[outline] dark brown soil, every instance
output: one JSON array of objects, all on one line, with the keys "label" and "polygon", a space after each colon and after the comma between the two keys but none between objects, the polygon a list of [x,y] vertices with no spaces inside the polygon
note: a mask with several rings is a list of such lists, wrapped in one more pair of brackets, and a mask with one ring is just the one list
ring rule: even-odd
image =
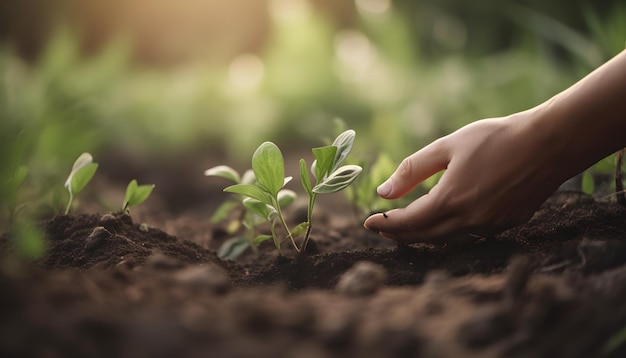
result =
[{"label": "dark brown soil", "polygon": [[[550,199],[527,224],[492,237],[457,246],[414,245],[400,247],[367,231],[351,221],[319,221],[314,240],[320,253],[305,257],[295,255],[287,248],[278,256],[269,243],[256,255],[249,254],[236,262],[219,260],[214,251],[225,238],[217,226],[207,235],[174,236],[120,214],[56,216],[44,224],[50,246],[45,257],[27,264],[14,259],[6,234],[1,240],[2,268],[0,275],[0,357],[512,357],[626,357],[625,341],[614,345],[608,343],[626,324],[626,209],[614,203],[599,201],[579,194],[561,193]],[[192,222],[183,218],[175,232],[210,226],[205,219]],[[355,264],[365,262],[377,264],[369,267]]]}]

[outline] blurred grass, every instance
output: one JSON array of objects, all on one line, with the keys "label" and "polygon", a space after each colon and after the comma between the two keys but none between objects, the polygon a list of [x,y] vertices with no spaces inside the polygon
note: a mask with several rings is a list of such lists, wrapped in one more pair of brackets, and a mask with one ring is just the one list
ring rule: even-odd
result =
[{"label": "blurred grass", "polygon": [[[224,154],[223,163],[246,163],[255,147],[264,140],[276,141],[282,148],[297,150],[320,144],[321,138],[332,136],[333,119],[340,117],[358,132],[355,155],[366,162],[374,159],[379,151],[385,152],[396,162],[438,136],[444,135],[473,120],[504,115],[536,105],[574,82],[596,64],[578,55],[593,53],[598,64],[618,51],[623,45],[625,6],[617,7],[610,19],[601,19],[589,9],[587,15],[591,30],[584,34],[542,14],[520,11],[502,16],[517,16],[518,26],[514,44],[498,51],[476,54],[467,40],[462,20],[437,11],[439,24],[429,43],[419,42],[428,34],[417,34],[410,15],[393,7],[382,14],[362,14],[350,28],[337,28],[328,17],[305,5],[286,13],[272,15],[271,36],[263,50],[253,53],[243,53],[228,63],[216,63],[200,57],[168,67],[136,64],[132,57],[132,44],[122,37],[115,38],[98,52],[87,56],[81,52],[79,32],[67,26],[60,27],[34,62],[23,61],[7,43],[0,48],[0,123],[3,176],[10,177],[16,162],[30,169],[21,200],[55,202],[73,160],[82,152],[91,151],[96,159],[110,150],[133,153],[135,157],[175,157],[198,151],[215,151]],[[423,54],[424,49],[437,45],[441,49],[436,56]],[[3,196],[13,190],[4,185]],[[572,38],[583,39],[572,47]],[[19,148],[14,139],[23,136]]]}]

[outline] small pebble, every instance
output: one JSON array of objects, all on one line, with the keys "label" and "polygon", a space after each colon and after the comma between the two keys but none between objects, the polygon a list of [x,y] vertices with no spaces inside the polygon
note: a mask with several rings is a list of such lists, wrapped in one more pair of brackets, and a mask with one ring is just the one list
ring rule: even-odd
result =
[{"label": "small pebble", "polygon": [[383,285],[386,278],[386,271],[383,266],[366,261],[356,263],[340,277],[336,288],[339,292],[349,296],[364,296],[373,294],[379,290]]},{"label": "small pebble", "polygon": [[139,226],[139,230],[145,233],[149,232],[150,227],[149,226],[147,223],[141,223]]},{"label": "small pebble", "polygon": [[108,230],[102,226],[96,226],[91,232],[85,240],[84,249],[89,250],[103,243],[106,239],[110,238],[112,234]]},{"label": "small pebble", "polygon": [[102,215],[99,219],[99,224],[110,229],[115,227],[119,225],[119,221],[114,215],[110,213],[107,213]]}]

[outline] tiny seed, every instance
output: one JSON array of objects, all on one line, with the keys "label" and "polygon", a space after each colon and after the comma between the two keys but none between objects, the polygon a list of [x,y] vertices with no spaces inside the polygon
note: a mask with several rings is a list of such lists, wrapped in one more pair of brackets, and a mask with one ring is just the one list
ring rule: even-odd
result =
[{"label": "tiny seed", "polygon": [[384,218],[388,218],[388,216],[385,212],[381,213],[383,214]]}]

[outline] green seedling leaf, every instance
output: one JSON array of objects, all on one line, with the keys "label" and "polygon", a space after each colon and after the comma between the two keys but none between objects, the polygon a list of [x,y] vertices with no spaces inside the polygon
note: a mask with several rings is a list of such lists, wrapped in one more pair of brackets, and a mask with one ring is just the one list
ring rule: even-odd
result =
[{"label": "green seedling leaf", "polygon": [[233,210],[239,206],[238,202],[233,200],[229,200],[224,202],[215,210],[214,214],[210,217],[210,222],[214,224],[222,221],[226,219],[230,214]]},{"label": "green seedling leaf", "polygon": [[345,188],[351,184],[358,176],[361,173],[362,169],[359,165],[346,165],[341,167],[329,175],[328,178],[321,183],[315,186],[312,191],[319,194],[327,194],[336,192],[341,190]]},{"label": "green seedling leaf", "polygon": [[18,167],[14,174],[13,183],[15,188],[19,188],[23,183],[26,177],[28,172],[28,168],[27,167],[22,165]]},{"label": "green seedling leaf", "polygon": [[352,149],[356,134],[354,130],[350,129],[341,133],[335,140],[332,145],[337,147],[337,151],[334,160],[333,164],[332,171],[335,171],[344,161]]},{"label": "green seedling leaf", "polygon": [[243,203],[244,207],[268,221],[272,219],[276,214],[276,210],[272,207],[258,200],[250,198],[244,198]]},{"label": "green seedling leaf", "polygon": [[285,183],[284,172],[284,162],[282,154],[279,148],[273,142],[263,142],[257,149],[253,155],[252,162],[252,168],[258,181],[274,198]]},{"label": "green seedling leaf", "polygon": [[75,185],[72,184],[74,178],[77,172],[84,168],[93,164],[93,156],[89,153],[85,152],[80,155],[74,163],[71,171],[64,185],[70,192],[77,193],[73,188]]},{"label": "green seedling leaf", "polygon": [[279,191],[277,196],[278,202],[280,208],[284,208],[295,201],[297,195],[294,191],[287,189],[283,189]]},{"label": "green seedling leaf", "polygon": [[249,241],[244,237],[236,237],[225,241],[218,250],[218,255],[220,258],[233,260],[240,256],[250,245]]},{"label": "green seedling leaf", "polygon": [[300,174],[301,182],[302,186],[309,196],[312,195],[312,185],[310,177],[308,173],[308,170],[305,159],[301,159],[300,162]]},{"label": "green seedling leaf", "polygon": [[242,179],[237,171],[230,167],[225,165],[220,165],[206,170],[204,173],[205,176],[215,176],[230,180],[236,183],[241,183]]},{"label": "green seedling leaf", "polygon": [[266,204],[272,205],[272,201],[271,197],[269,193],[264,191],[256,185],[244,184],[237,184],[228,187],[223,190],[226,192],[235,193],[258,200]]},{"label": "green seedling leaf", "polygon": [[126,190],[125,199],[122,207],[122,211],[125,211],[131,207],[135,206],[145,201],[150,195],[154,189],[155,185],[151,184],[143,185],[138,185],[137,181],[134,178],[128,185]]},{"label": "green seedling leaf", "polygon": [[257,246],[261,244],[263,242],[273,238],[273,236],[272,235],[262,234],[260,235],[259,235],[252,241],[253,245]]},{"label": "green seedling leaf", "polygon": [[294,227],[292,231],[292,235],[293,237],[297,237],[301,235],[305,234],[309,226],[309,223],[307,222],[303,222]]},{"label": "green seedling leaf", "polygon": [[71,172],[64,185],[69,193],[69,200],[65,212],[66,215],[69,211],[74,195],[81,191],[93,177],[97,169],[98,165],[97,163],[93,163],[93,159],[91,154],[85,152],[78,157],[74,164]]},{"label": "green seedling leaf", "polygon": [[80,192],[89,182],[93,177],[98,167],[98,163],[91,163],[86,166],[81,168],[76,172],[74,174],[71,181],[71,190],[74,195]]},{"label": "green seedling leaf", "polygon": [[313,154],[316,159],[312,166],[312,172],[316,179],[317,183],[323,181],[325,177],[329,174],[333,167],[336,153],[337,153],[337,146],[325,146],[323,147],[313,148],[312,150]]}]

